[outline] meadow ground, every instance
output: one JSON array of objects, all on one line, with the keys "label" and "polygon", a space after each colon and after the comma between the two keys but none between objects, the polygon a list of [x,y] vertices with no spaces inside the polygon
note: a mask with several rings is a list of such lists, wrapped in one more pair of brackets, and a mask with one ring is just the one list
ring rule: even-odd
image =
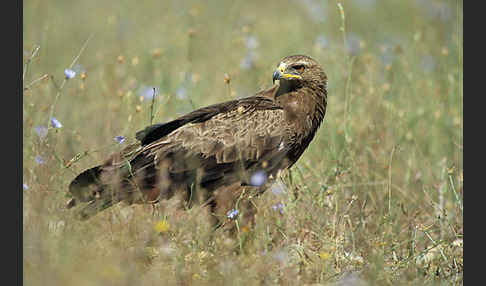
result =
[{"label": "meadow ground", "polygon": [[[24,92],[23,96],[23,277],[25,285],[443,285],[462,284],[463,274],[463,88],[462,1],[395,1],[357,0],[335,1],[93,1],[30,0],[23,3]],[[154,107],[154,122],[163,122],[199,107],[249,95],[271,84],[272,72],[281,57],[299,53],[310,55],[321,63],[328,75],[328,108],[324,122],[310,146],[298,162],[273,189],[254,201],[259,210],[254,225],[240,227],[238,238],[211,231],[197,207],[181,215],[163,211],[153,214],[150,206],[117,205],[86,222],[77,221],[65,207],[67,186],[77,173],[96,164],[134,139],[134,133],[150,123],[153,86],[157,91]],[[117,136],[126,136],[123,144],[113,140]],[[65,68],[76,73],[66,80]]]}]

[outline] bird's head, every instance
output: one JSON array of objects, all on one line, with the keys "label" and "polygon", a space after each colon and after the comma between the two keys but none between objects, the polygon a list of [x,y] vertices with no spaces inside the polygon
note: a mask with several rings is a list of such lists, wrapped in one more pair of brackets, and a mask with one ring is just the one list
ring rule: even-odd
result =
[{"label": "bird's head", "polygon": [[273,82],[279,80],[281,86],[284,85],[291,89],[295,89],[307,85],[325,86],[327,82],[327,78],[323,70],[317,61],[308,56],[302,55],[293,55],[285,57],[281,60],[273,74]]}]

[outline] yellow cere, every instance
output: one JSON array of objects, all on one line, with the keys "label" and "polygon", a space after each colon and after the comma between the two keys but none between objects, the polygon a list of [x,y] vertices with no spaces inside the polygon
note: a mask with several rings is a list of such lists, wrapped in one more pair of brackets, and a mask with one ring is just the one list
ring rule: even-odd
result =
[{"label": "yellow cere", "polygon": [[287,79],[290,78],[296,78],[301,79],[301,76],[297,75],[289,74],[282,74],[282,77]]}]

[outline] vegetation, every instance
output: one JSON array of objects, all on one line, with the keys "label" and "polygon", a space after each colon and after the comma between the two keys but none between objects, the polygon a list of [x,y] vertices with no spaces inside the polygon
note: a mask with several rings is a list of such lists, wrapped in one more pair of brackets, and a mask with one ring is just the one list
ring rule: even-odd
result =
[{"label": "vegetation", "polygon": [[[25,285],[364,285],[460,285],[463,279],[463,66],[462,1],[384,1],[369,0],[317,1],[92,1],[24,1],[23,22],[24,65],[23,76],[23,275]],[[284,174],[279,184],[254,201],[259,211],[254,224],[240,227],[236,237],[219,230],[213,233],[198,206],[180,214],[153,210],[149,205],[118,205],[85,222],[76,220],[71,210],[65,209],[67,186],[77,173],[96,164],[134,140],[134,133],[153,122],[163,122],[200,107],[234,98],[248,96],[271,84],[273,70],[281,57],[300,53],[310,55],[321,63],[328,75],[328,110],[323,124],[309,148],[291,171]],[[153,87],[157,95],[152,102]]]}]

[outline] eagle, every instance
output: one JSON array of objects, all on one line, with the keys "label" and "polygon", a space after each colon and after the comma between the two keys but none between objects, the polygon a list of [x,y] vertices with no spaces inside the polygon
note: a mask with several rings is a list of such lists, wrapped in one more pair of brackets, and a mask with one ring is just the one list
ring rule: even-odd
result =
[{"label": "eagle", "polygon": [[69,185],[67,209],[81,203],[86,203],[76,214],[79,219],[84,220],[120,202],[154,204],[162,200],[170,199],[175,195],[180,196],[187,207],[197,203],[209,207],[211,214],[220,222],[228,217],[227,212],[237,209],[237,204],[244,195],[260,195],[275,181],[282,171],[293,166],[310,144],[324,118],[327,104],[327,76],[318,62],[307,55],[293,55],[282,58],[273,74],[273,87],[257,92],[254,96],[223,102],[198,109],[169,122],[151,125],[136,133],[137,142],[112,155],[103,163],[79,174]]}]

